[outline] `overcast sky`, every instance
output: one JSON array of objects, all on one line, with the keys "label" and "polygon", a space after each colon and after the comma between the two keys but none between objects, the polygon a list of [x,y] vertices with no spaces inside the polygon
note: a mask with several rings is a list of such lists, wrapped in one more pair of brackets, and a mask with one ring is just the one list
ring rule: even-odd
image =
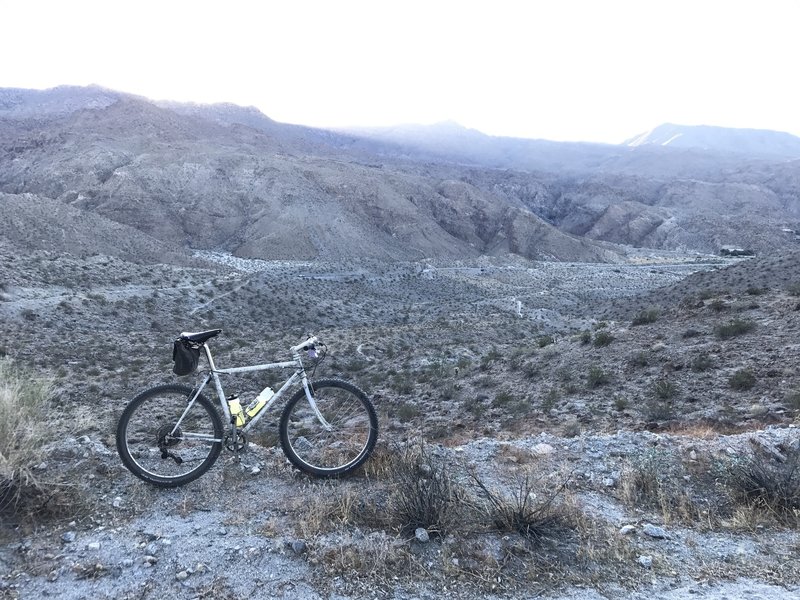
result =
[{"label": "overcast sky", "polygon": [[452,120],[493,135],[616,143],[664,122],[774,129],[800,135],[800,6],[799,0],[603,0],[372,1],[145,0],[0,0],[0,87],[45,88],[63,84],[86,85],[91,83],[156,99],[253,105],[277,121],[317,126],[386,125]]}]

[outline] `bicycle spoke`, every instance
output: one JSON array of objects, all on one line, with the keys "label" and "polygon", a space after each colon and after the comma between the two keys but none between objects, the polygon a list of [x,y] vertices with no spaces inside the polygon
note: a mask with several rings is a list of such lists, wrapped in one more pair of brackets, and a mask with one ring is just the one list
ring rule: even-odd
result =
[{"label": "bicycle spoke", "polygon": [[218,455],[222,444],[222,430],[219,418],[208,401],[199,398],[190,404],[190,390],[175,386],[164,386],[144,393],[134,400],[121,419],[118,431],[118,448],[125,464],[137,476],[158,485],[178,485],[196,478],[211,466]]}]

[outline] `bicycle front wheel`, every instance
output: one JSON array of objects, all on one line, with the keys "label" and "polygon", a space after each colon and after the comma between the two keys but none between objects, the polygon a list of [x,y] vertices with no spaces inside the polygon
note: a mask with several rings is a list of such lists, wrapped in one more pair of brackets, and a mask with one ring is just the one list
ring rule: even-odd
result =
[{"label": "bicycle front wheel", "polygon": [[335,477],[351,472],[365,462],[374,448],[378,433],[378,422],[374,408],[364,392],[354,385],[337,379],[315,381],[312,385],[314,404],[309,401],[303,389],[299,390],[288,402],[282,413],[279,430],[283,451],[294,466],[307,473],[320,477]]},{"label": "bicycle front wheel", "polygon": [[211,467],[219,456],[224,438],[222,419],[210,401],[201,395],[191,402],[194,392],[190,387],[176,385],[164,385],[147,390],[133,399],[123,412],[118,423],[116,435],[117,449],[123,463],[133,474],[143,480],[160,487],[173,487],[185,484],[201,476]]}]

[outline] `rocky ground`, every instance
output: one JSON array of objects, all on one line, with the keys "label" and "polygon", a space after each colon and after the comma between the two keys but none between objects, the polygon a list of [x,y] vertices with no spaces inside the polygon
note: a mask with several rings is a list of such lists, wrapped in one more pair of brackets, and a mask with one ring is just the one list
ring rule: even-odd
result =
[{"label": "rocky ground", "polygon": [[[4,256],[0,350],[19,364],[54,378],[58,392],[48,417],[53,436],[34,466],[53,494],[47,510],[3,514],[0,597],[134,598],[353,597],[555,597],[576,598],[796,598],[800,590],[798,515],[740,500],[740,466],[758,466],[792,484],[790,468],[799,459],[800,380],[797,374],[800,294],[794,263],[721,265],[698,259],[677,264],[645,256],[621,265],[556,264],[482,259],[466,263],[248,263],[206,254],[207,267],[140,266],[109,258],[82,260],[63,255]],[[275,420],[268,422],[240,463],[227,452],[205,477],[177,490],[158,490],[138,481],[122,467],[114,450],[114,423],[126,400],[141,389],[171,379],[169,347],[176,332],[219,326],[225,330],[214,350],[220,361],[243,362],[278,356],[310,330],[327,340],[330,352],[317,375],[346,377],[369,391],[379,411],[382,430],[378,451],[361,474],[345,480],[321,483],[291,470],[275,443]],[[442,512],[427,527],[410,529],[400,509],[408,463],[422,482],[446,483]],[[518,507],[521,490],[536,532],[509,525],[491,506]],[[264,386],[255,376],[234,381],[243,396]]]}]

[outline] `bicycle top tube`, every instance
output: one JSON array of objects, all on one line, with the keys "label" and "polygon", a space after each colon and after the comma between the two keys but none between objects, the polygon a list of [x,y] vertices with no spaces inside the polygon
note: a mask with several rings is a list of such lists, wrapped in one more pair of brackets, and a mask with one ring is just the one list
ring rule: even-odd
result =
[{"label": "bicycle top tube", "polygon": [[[240,373],[273,369],[295,368],[299,371],[304,369],[300,354],[303,351],[312,350],[319,341],[316,336],[309,335],[308,338],[299,344],[290,348],[293,358],[289,361],[283,361],[263,363],[252,365],[248,365],[237,367],[217,368],[214,362],[208,345],[204,344],[204,349],[212,372],[222,374]],[[204,335],[212,332],[203,332],[197,335]],[[217,332],[222,330],[212,330]],[[218,334],[214,333],[210,337]]]}]

